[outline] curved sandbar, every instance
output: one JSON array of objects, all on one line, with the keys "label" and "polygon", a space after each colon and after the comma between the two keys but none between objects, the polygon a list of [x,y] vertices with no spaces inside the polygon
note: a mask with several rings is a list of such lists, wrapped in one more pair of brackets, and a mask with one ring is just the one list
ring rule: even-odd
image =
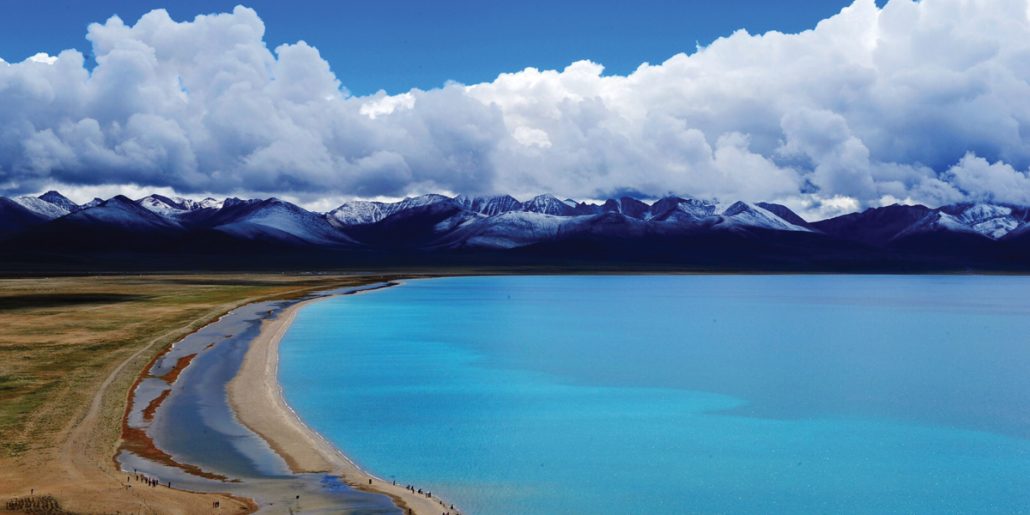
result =
[{"label": "curved sandbar", "polygon": [[362,470],[323,437],[303,423],[285,401],[277,377],[279,343],[291,324],[298,310],[308,304],[329,298],[320,297],[298,303],[287,308],[274,319],[263,321],[260,333],[252,342],[238,373],[228,386],[229,402],[242,424],[262,437],[285,461],[294,473],[325,472],[340,476],[347,483],[357,488],[390,496],[406,513],[438,515],[449,511],[450,503],[408,491],[403,484],[394,485]]}]

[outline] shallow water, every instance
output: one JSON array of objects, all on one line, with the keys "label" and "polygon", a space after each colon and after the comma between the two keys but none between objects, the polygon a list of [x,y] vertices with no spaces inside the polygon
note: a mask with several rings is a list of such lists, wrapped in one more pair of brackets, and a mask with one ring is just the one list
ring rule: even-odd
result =
[{"label": "shallow water", "polygon": [[1026,512],[1030,504],[1030,279],[1021,277],[931,276],[554,276],[450,278],[419,281],[364,295],[336,298],[303,308],[282,343],[280,373],[287,400],[305,420],[372,473],[433,490],[472,513],[867,512]]},{"label": "shallow water", "polygon": [[[358,491],[325,474],[292,474],[284,462],[263,439],[239,423],[230,407],[225,389],[239,369],[252,339],[258,335],[263,320],[275,317],[298,300],[259,302],[240,307],[178,342],[156,362],[134,393],[128,419],[130,427],[145,428],[157,447],[168,454],[178,463],[198,466],[203,472],[225,476],[226,481],[200,478],[181,469],[148,461],[124,450],[119,453],[118,460],[123,470],[133,472],[138,471],[179,488],[198,491],[227,492],[255,499],[262,513],[322,513],[395,514],[401,513],[387,497]],[[142,409],[169,386],[160,376],[172,369],[180,357],[196,355],[171,387],[171,393],[156,411],[151,421],[144,420]],[[345,294],[372,287],[347,288],[325,293]]]}]

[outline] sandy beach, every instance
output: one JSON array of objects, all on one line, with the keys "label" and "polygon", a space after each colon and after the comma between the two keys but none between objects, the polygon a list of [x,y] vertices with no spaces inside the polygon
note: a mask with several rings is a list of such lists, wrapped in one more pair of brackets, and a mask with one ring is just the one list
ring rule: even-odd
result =
[{"label": "sandy beach", "polygon": [[276,319],[264,321],[260,333],[253,341],[238,374],[229,384],[228,389],[230,404],[241,422],[264,439],[287,463],[295,473],[325,472],[340,476],[347,483],[356,488],[389,496],[407,513],[433,515],[444,513],[459,513],[435,495],[431,498],[407,490],[404,484],[394,485],[361,469],[327,440],[303,423],[285,401],[277,377],[279,344],[300,309],[309,304],[326,298],[317,298],[295,304],[284,310]]}]

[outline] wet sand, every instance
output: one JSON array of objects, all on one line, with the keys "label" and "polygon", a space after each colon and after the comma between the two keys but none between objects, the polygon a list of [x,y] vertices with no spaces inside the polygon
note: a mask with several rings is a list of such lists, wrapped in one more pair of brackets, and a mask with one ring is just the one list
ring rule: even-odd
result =
[{"label": "wet sand", "polygon": [[[293,473],[288,465],[263,438],[241,424],[230,405],[227,393],[228,385],[238,372],[253,340],[259,335],[263,321],[275,319],[287,308],[301,300],[282,299],[254,302],[238,307],[180,340],[152,359],[130,389],[130,402],[122,420],[122,444],[115,459],[117,467],[129,474],[139,473],[173,485],[175,489],[196,492],[227,492],[248,503],[244,511],[266,513],[360,513],[366,515],[396,515],[402,512],[389,497],[352,488],[336,477],[323,473]],[[374,285],[339,289],[310,294],[308,298],[360,290]]]},{"label": "wet sand", "polygon": [[458,513],[449,509],[450,504],[442,501],[434,494],[433,498],[407,490],[403,484],[394,485],[361,469],[318,433],[306,426],[284,400],[277,378],[279,343],[293,321],[298,310],[307,305],[324,299],[324,297],[300,302],[285,309],[276,318],[263,321],[259,335],[253,339],[238,373],[228,385],[229,402],[241,423],[259,435],[283,458],[294,473],[327,473],[341,477],[344,482],[356,488],[389,496],[406,513],[425,514]]}]

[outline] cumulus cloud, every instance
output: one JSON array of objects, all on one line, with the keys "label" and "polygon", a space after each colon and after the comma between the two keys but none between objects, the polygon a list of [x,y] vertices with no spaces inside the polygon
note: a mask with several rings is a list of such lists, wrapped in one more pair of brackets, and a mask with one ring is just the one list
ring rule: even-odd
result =
[{"label": "cumulus cloud", "polygon": [[288,194],[314,203],[318,198],[394,196],[431,191],[528,195],[545,192],[580,198],[602,198],[613,192],[634,191],[654,197],[669,193],[720,199],[782,201],[817,216],[881,204],[887,198],[934,205],[968,199],[1030,203],[1030,137],[1030,0],[891,0],[881,9],[871,0],[859,1],[800,34],[738,32],[656,65],[644,64],[628,75],[605,75],[601,64],[581,60],[561,70],[524,69],[474,86],[452,83],[428,91],[352,96],[316,49],[302,41],[269,49],[263,40],[265,24],[248,7],[177,23],[163,10],[152,11],[130,26],[116,17],[87,28],[97,66],[88,69],[80,52],[72,50],[0,66],[0,190],[18,194],[58,183],[83,188],[118,185],[192,192]]},{"label": "cumulus cloud", "polygon": [[1030,170],[1023,172],[1015,170],[1011,165],[1000,162],[990,163],[985,159],[970,153],[965,155],[959,163],[949,169],[945,175],[945,179],[969,199],[980,201],[1030,205]]}]

